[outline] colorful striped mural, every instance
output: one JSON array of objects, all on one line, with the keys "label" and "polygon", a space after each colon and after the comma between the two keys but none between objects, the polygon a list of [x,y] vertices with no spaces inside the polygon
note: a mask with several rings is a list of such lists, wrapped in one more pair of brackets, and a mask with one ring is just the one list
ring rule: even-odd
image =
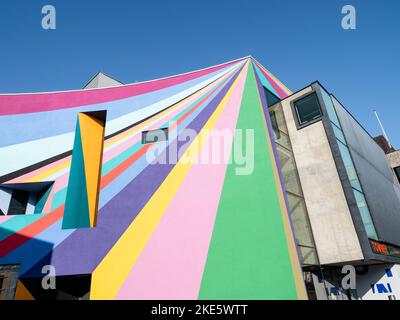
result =
[{"label": "colorful striped mural", "polygon": [[[291,93],[283,84],[251,56],[212,67],[167,78],[116,87],[51,93],[0,95],[0,125],[2,133],[0,140],[0,190],[12,190],[14,185],[38,191],[34,214],[8,215],[5,208],[0,216],[0,264],[20,264],[19,280],[16,298],[38,298],[23,281],[43,277],[42,268],[46,265],[54,266],[57,277],[90,275],[90,299],[305,299],[306,295],[276,154],[264,92],[264,87],[281,99]],[[244,173],[244,164],[233,161],[202,162],[209,154],[214,132],[227,132],[224,149],[221,143],[211,152],[225,153],[230,160],[236,154],[244,154],[247,146],[235,132],[244,132],[251,128],[254,150],[251,173]],[[154,143],[143,143],[142,132],[168,127],[168,140]],[[103,122],[90,115],[103,114]],[[186,136],[188,132],[195,132],[191,140]]]}]

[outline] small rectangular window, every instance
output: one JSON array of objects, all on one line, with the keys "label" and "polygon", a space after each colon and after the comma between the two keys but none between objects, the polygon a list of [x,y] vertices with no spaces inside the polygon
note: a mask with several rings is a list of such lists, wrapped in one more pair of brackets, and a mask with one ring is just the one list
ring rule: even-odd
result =
[{"label": "small rectangular window", "polygon": [[162,128],[160,129],[145,131],[142,132],[142,144],[157,143],[155,142],[167,141],[168,139],[168,128]]},{"label": "small rectangular window", "polygon": [[300,125],[303,125],[307,123],[315,120],[322,117],[322,111],[316,93],[312,93],[303,98],[300,99],[294,102],[294,106],[298,119]]}]

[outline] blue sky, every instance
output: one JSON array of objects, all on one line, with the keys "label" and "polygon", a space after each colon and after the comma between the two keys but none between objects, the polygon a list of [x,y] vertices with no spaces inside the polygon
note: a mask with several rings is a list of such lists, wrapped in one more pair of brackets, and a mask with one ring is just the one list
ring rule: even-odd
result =
[{"label": "blue sky", "polygon": [[[49,91],[79,89],[96,71],[102,71],[126,83],[153,79],[209,66],[251,54],[295,92],[317,79],[347,107],[372,135],[379,134],[379,129],[372,110],[377,110],[392,142],[396,147],[400,147],[400,131],[398,127],[400,116],[400,103],[398,99],[400,66],[400,0],[324,0],[263,0],[257,1],[213,0],[146,1],[124,0],[103,1],[53,0],[40,1],[32,0],[1,0],[0,5],[0,93]],[[57,30],[47,32],[41,28],[41,7],[46,4],[55,5],[57,12]],[[341,26],[341,7],[346,4],[355,5],[357,16],[357,30],[343,30]]]}]

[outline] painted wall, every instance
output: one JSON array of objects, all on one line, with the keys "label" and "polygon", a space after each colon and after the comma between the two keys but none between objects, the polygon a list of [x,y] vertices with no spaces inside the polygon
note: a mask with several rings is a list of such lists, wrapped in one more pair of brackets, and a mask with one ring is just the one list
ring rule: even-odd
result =
[{"label": "painted wall", "polygon": [[321,264],[326,264],[358,260],[363,258],[362,252],[336,167],[322,121],[317,122],[298,130],[296,124],[290,103],[301,96],[312,91],[311,87],[308,87],[282,101],[282,105],[295,158],[313,233],[316,246]]},{"label": "painted wall", "polygon": [[[41,276],[42,265],[52,264],[58,276],[92,274],[90,299],[305,299],[306,295],[280,174],[276,161],[276,152],[270,138],[270,122],[263,95],[262,85],[268,86],[283,99],[289,92],[279,81],[252,58],[244,58],[220,65],[168,78],[118,87],[46,94],[0,95],[0,127],[13,122],[13,132],[4,136],[0,143],[0,162],[8,165],[0,168],[0,182],[5,183],[55,181],[42,213],[29,215],[0,218],[0,264],[21,262],[20,280]],[[97,223],[93,228],[62,229],[63,217],[67,194],[73,144],[78,112],[107,110]],[[229,132],[216,150],[227,155],[245,154],[245,146],[239,145],[242,137],[234,134],[236,128],[241,134],[250,129],[248,142],[254,141],[254,154],[244,161],[234,162],[200,163],[209,153],[212,130]],[[141,131],[170,127],[171,137],[166,143],[141,144]],[[186,128],[196,133],[188,143]],[[167,157],[168,163],[160,163]]]}]

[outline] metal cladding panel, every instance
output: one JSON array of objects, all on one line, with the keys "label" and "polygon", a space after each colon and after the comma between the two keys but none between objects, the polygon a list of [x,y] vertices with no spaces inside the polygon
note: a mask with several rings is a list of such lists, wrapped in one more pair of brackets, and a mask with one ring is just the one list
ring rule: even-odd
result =
[{"label": "metal cladding panel", "polygon": [[349,148],[371,213],[380,240],[391,243],[396,245],[400,245],[400,188],[396,182],[392,171],[388,164],[385,154],[372,138],[350,114],[335,98],[333,101]]}]

